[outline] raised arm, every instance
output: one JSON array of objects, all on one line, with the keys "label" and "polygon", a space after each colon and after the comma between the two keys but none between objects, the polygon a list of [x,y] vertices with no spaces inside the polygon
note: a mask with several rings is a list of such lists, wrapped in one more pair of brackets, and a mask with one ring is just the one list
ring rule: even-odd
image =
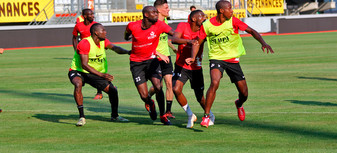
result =
[{"label": "raised arm", "polygon": [[263,47],[261,47],[263,51],[264,53],[266,48],[267,52],[268,53],[274,53],[273,49],[267,44],[259,33],[250,27],[248,26],[246,30],[245,31],[253,36],[262,46]]}]

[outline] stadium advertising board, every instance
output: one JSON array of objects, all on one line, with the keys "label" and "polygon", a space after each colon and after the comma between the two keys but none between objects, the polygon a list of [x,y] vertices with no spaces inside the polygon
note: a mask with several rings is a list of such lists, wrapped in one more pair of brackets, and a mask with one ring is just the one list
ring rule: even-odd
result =
[{"label": "stadium advertising board", "polygon": [[141,20],[143,18],[142,13],[143,12],[131,12],[129,13],[112,13],[111,17],[112,16],[111,22],[112,21],[113,23],[118,22],[131,22]]},{"label": "stadium advertising board", "polygon": [[[240,19],[240,18],[244,18],[245,16],[245,9],[233,9],[233,16]],[[204,10],[206,11],[202,11],[207,15],[207,19],[209,19],[217,15],[217,11],[215,10]]]},{"label": "stadium advertising board", "polygon": [[[51,0],[1,0],[0,3],[0,23],[17,22],[29,22],[33,20],[39,12],[41,12],[46,6],[50,1]],[[48,16],[52,16],[54,12],[48,12]],[[47,19],[43,18],[42,17],[41,21],[45,21]],[[54,6],[54,2],[50,2],[53,4]]]},{"label": "stadium advertising board", "polygon": [[247,9],[250,13],[255,14],[280,14],[284,13],[284,0],[247,0]]}]

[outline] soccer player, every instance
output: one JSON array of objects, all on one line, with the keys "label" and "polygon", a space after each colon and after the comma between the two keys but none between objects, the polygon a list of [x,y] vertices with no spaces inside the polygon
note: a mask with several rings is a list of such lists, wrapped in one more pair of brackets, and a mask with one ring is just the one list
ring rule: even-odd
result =
[{"label": "soccer player", "polygon": [[[272,49],[263,39],[260,34],[243,22],[233,16],[233,12],[232,7],[230,2],[221,0],[216,3],[217,16],[210,19],[203,23],[202,31],[205,32],[209,49],[210,71],[211,83],[206,95],[206,104],[204,117],[202,119],[201,126],[205,127],[209,127],[210,115],[210,110],[215,98],[216,92],[219,86],[220,80],[223,75],[224,70],[230,78],[231,82],[235,84],[239,93],[238,98],[235,102],[239,118],[242,122],[245,118],[245,112],[243,107],[243,103],[247,100],[248,94],[248,89],[245,78],[239,63],[239,59],[241,55],[245,55],[245,50],[240,35],[238,34],[238,30],[245,31],[253,36],[262,46],[264,52],[266,48],[267,53],[275,53]],[[196,46],[192,46],[192,54],[191,58],[187,58],[186,61],[189,64],[195,62],[196,56],[199,49],[199,45],[194,45]],[[204,42],[204,37],[198,38],[198,43],[201,44]]]},{"label": "soccer player", "polygon": [[118,115],[118,94],[117,89],[111,82],[115,77],[107,73],[107,65],[106,54],[105,49],[111,49],[120,54],[128,54],[129,51],[117,46],[113,45],[106,37],[106,31],[104,27],[99,23],[95,23],[90,27],[91,36],[83,39],[77,46],[77,49],[74,55],[69,71],[68,76],[71,82],[74,86],[74,98],[77,104],[80,119],[76,125],[78,126],[82,126],[86,123],[85,118],[83,107],[83,102],[82,87],[87,83],[93,87],[104,91],[109,95],[109,99],[111,106],[112,111],[111,116],[111,121],[128,121],[128,120]]},{"label": "soccer player", "polygon": [[191,7],[190,5],[190,10],[191,12],[197,9],[196,8],[193,4]]},{"label": "soccer player", "polygon": [[[166,86],[166,111],[165,115],[169,118],[175,118],[172,113],[171,110],[173,98],[172,83],[172,79],[173,69],[172,62],[170,54],[169,47],[175,52],[177,52],[177,50],[168,39],[168,34],[164,33],[163,32],[160,36],[159,42],[157,47],[156,50],[160,53],[166,56],[168,56],[169,60],[169,64],[159,58],[159,60],[161,70],[163,79],[164,78]],[[169,12],[170,10],[168,5],[167,0],[156,0],[154,3],[154,8],[155,6],[158,11],[158,20],[162,21],[168,24],[167,17],[169,16]],[[154,90],[153,86],[151,86],[149,91],[149,95],[151,96],[155,93]],[[146,105],[147,110],[149,106],[146,103]]]},{"label": "soccer player", "polygon": [[[94,12],[90,9],[84,9],[83,8],[81,17],[83,17],[83,22],[78,22],[75,26],[73,31],[73,35],[72,42],[74,50],[76,50],[78,42],[78,41],[77,37],[79,33],[80,34],[80,38],[81,40],[85,38],[90,36],[90,28],[94,23],[98,23],[94,21]],[[102,91],[98,89],[97,88],[97,92],[94,98],[95,99],[102,99],[103,97]]]},{"label": "soccer player", "polygon": [[156,8],[152,6],[147,6],[142,9],[143,19],[135,22],[131,22],[127,25],[125,33],[125,40],[130,40],[132,34],[132,48],[130,58],[130,68],[135,85],[142,100],[150,106],[149,111],[150,116],[152,120],[157,120],[157,115],[154,102],[151,99],[148,93],[147,81],[150,79],[155,90],[156,95],[156,99],[159,107],[160,112],[160,116],[161,122],[165,125],[170,125],[171,123],[167,118],[165,114],[165,104],[164,95],[161,84],[161,75],[159,66],[159,62],[157,56],[162,60],[168,63],[170,58],[156,51],[159,39],[161,33],[166,33],[170,35],[174,34],[172,28],[163,22],[158,20],[158,12]]},{"label": "soccer player", "polygon": [[[202,37],[199,35],[204,34],[200,30],[202,23],[206,20],[205,15],[201,10],[195,10],[190,13],[189,22],[183,22],[179,23],[171,42],[179,44],[177,53],[176,57],[175,68],[173,78],[173,90],[176,98],[179,103],[188,116],[187,128],[193,128],[194,123],[197,119],[196,115],[192,111],[189,106],[186,98],[182,92],[184,84],[189,80],[190,80],[191,87],[194,91],[197,100],[200,104],[202,108],[205,108],[204,89],[204,83],[202,65],[203,49],[203,45],[202,43],[196,56],[196,62],[190,65],[186,64],[185,59],[191,57],[191,52],[192,46],[187,40],[197,40],[197,38]],[[215,117],[211,111],[210,114],[210,125],[214,124]]]}]

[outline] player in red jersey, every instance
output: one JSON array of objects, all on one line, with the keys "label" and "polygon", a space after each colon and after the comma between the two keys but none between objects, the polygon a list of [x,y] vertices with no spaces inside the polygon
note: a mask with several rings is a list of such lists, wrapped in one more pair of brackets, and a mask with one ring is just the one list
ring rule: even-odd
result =
[{"label": "player in red jersey", "polygon": [[[94,23],[98,23],[94,21],[94,12],[90,9],[84,9],[83,8],[81,17],[83,17],[83,22],[77,22],[74,28],[73,32],[73,36],[72,41],[74,50],[76,50],[78,42],[78,41],[77,37],[79,33],[80,35],[80,40],[84,39],[85,38],[90,36],[90,28]],[[103,97],[102,91],[98,89],[97,88],[97,92],[94,98],[95,99],[102,99]]]},{"label": "player in red jersey", "polygon": [[[221,0],[216,3],[217,16],[203,23],[203,27],[202,30],[206,35],[203,37],[198,38],[198,44],[203,43],[206,37],[209,49],[210,71],[211,83],[206,95],[206,99],[205,112],[202,122],[200,124],[204,127],[208,127],[210,119],[210,110],[213,103],[216,95],[216,91],[219,86],[220,80],[223,76],[224,70],[230,78],[232,83],[234,83],[239,93],[238,96],[239,98],[235,101],[235,105],[237,109],[237,113],[240,120],[243,121],[245,118],[245,112],[242,105],[247,100],[248,96],[248,89],[245,78],[239,63],[239,59],[241,55],[245,55],[245,50],[240,35],[238,34],[238,30],[245,31],[253,36],[262,46],[263,51],[267,50],[267,53],[274,53],[271,47],[266,43],[258,32],[251,28],[246,24],[233,16],[233,12],[232,7],[230,2],[223,0]],[[192,54],[191,58],[187,58],[186,61],[189,64],[193,63],[200,47],[196,46],[192,46]]]},{"label": "player in red jersey", "polygon": [[125,40],[130,40],[132,34],[132,48],[130,58],[130,68],[135,85],[142,100],[146,103],[150,105],[149,113],[152,120],[157,120],[157,115],[154,102],[151,99],[148,94],[148,88],[146,82],[150,79],[155,89],[156,95],[156,100],[157,100],[160,112],[160,116],[161,122],[165,125],[169,125],[171,124],[165,115],[165,104],[164,95],[160,81],[161,79],[159,66],[159,62],[156,56],[158,56],[167,63],[169,60],[167,56],[163,55],[156,51],[157,46],[159,41],[159,37],[161,33],[166,33],[172,36],[174,33],[171,27],[161,21],[158,21],[158,12],[156,8],[152,6],[146,6],[142,11],[143,15],[143,19],[135,22],[131,22],[127,25],[125,33]]},{"label": "player in red jersey", "polygon": [[102,90],[109,95],[109,99],[111,106],[111,121],[128,121],[128,120],[118,115],[118,95],[117,88],[111,83],[115,77],[107,73],[107,63],[105,49],[109,49],[113,50],[119,54],[127,54],[131,52],[120,47],[113,45],[106,37],[106,31],[104,27],[98,23],[94,23],[90,29],[91,36],[83,39],[78,45],[73,59],[69,71],[68,76],[71,82],[74,86],[74,98],[77,104],[80,116],[77,126],[82,126],[86,123],[85,118],[83,107],[83,102],[82,87],[86,82],[95,88]]},{"label": "player in red jersey", "polygon": [[[199,38],[203,34],[200,29],[202,25],[203,21],[205,21],[205,14],[200,10],[195,10],[190,13],[188,22],[183,22],[179,23],[174,35],[171,41],[179,44],[178,49],[176,56],[175,68],[174,72],[173,81],[173,90],[176,98],[179,103],[188,116],[188,122],[186,127],[191,129],[194,125],[194,123],[197,119],[196,115],[192,112],[187,102],[186,98],[182,92],[184,84],[189,80],[190,80],[191,87],[194,91],[197,100],[200,104],[202,108],[205,108],[204,87],[203,71],[201,65],[203,54],[203,45],[202,43],[196,58],[196,62],[190,65],[185,62],[185,59],[191,57],[191,53],[192,45],[181,39],[190,40],[195,40]],[[211,111],[210,115],[212,120],[210,124],[211,126],[214,122],[215,118]]]}]

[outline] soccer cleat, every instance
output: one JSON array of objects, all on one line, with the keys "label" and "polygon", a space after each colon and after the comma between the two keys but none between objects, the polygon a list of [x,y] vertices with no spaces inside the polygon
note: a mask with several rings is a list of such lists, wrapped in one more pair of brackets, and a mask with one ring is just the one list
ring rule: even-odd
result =
[{"label": "soccer cleat", "polygon": [[116,117],[111,117],[111,121],[116,122],[128,122],[129,120],[120,116]]},{"label": "soccer cleat", "polygon": [[84,126],[82,125],[86,124],[85,118],[83,117],[81,117],[77,123],[76,126]]},{"label": "soccer cleat", "polygon": [[95,97],[92,99],[97,100],[98,100],[103,98],[103,94],[101,93],[97,93]]},{"label": "soccer cleat", "polygon": [[168,113],[167,111],[165,115],[169,118],[173,118],[174,120],[175,116],[173,116],[172,112],[169,111]]},{"label": "soccer cleat", "polygon": [[197,118],[195,114],[191,114],[193,115],[188,117],[188,122],[186,128],[193,128],[194,124],[195,121],[196,123],[197,119]]},{"label": "soccer cleat", "polygon": [[208,128],[210,120],[208,115],[207,117],[202,117],[202,122],[199,124],[203,127],[204,127]]},{"label": "soccer cleat", "polygon": [[214,125],[215,121],[215,115],[213,114],[211,115],[210,115],[209,119],[210,117],[209,126]]},{"label": "soccer cleat", "polygon": [[[145,102],[145,107],[148,112],[150,111],[150,105],[146,103]],[[154,104],[154,100],[152,99],[151,100]]]},{"label": "soccer cleat", "polygon": [[171,125],[170,119],[169,121],[166,115],[162,115],[161,117],[160,115],[161,122],[165,125]]},{"label": "soccer cleat", "polygon": [[157,118],[157,114],[154,101],[152,101],[152,105],[149,104],[150,108],[149,106],[149,114],[152,120],[156,120]]},{"label": "soccer cleat", "polygon": [[238,118],[242,121],[246,120],[245,119],[245,112],[243,106],[240,107],[240,109],[237,105],[237,103],[239,100],[238,98],[235,102],[236,108],[237,108]]}]

